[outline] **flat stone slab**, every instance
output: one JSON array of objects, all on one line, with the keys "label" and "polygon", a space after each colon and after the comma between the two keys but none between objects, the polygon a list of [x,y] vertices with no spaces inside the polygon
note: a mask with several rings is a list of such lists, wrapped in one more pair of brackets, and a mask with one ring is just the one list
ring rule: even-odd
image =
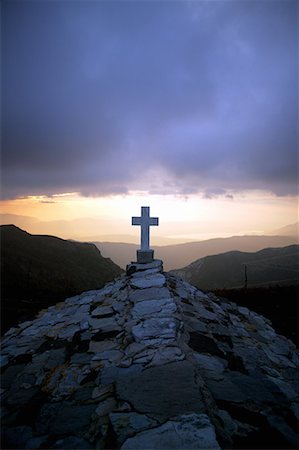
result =
[{"label": "flat stone slab", "polygon": [[126,440],[120,450],[145,450],[161,450],[196,450],[201,449],[206,450],[211,449],[216,450],[221,449],[216,439],[214,428],[206,414],[191,414],[179,417],[175,420],[171,420],[160,426],[153,429],[147,430],[139,433],[135,436]]},{"label": "flat stone slab", "polygon": [[142,271],[138,271],[132,274],[132,276],[134,279],[140,277],[142,277],[155,274],[160,272],[160,269],[158,268],[152,268]]},{"label": "flat stone slab", "polygon": [[150,287],[145,289],[139,290],[135,290],[129,294],[129,297],[130,301],[134,302],[134,303],[146,300],[156,300],[168,298],[171,298],[171,295],[169,291],[166,287],[156,288],[158,287]]},{"label": "flat stone slab", "polygon": [[177,330],[177,323],[174,319],[170,318],[151,318],[140,323],[132,327],[132,334],[136,342],[143,342],[141,341],[154,338],[165,339],[175,339]]},{"label": "flat stone slab", "polygon": [[112,307],[108,306],[98,306],[92,311],[91,316],[95,317],[98,316],[98,317],[108,315],[113,315],[114,313],[114,311]]},{"label": "flat stone slab", "polygon": [[161,287],[165,284],[166,280],[164,275],[160,274],[153,274],[155,275],[150,275],[143,277],[138,278],[134,277],[130,279],[130,284],[133,288],[142,289],[153,287]]},{"label": "flat stone slab", "polygon": [[140,373],[128,374],[116,380],[116,388],[118,397],[131,403],[135,409],[141,413],[149,414],[159,418],[166,419],[179,414],[198,412],[203,412],[205,408],[200,391],[200,387],[197,383],[193,365],[186,360],[150,368]]},{"label": "flat stone slab", "polygon": [[155,420],[151,419],[145,415],[139,414],[135,412],[122,412],[120,413],[113,413],[109,414],[110,420],[112,424],[113,428],[115,432],[118,437],[118,441],[121,445],[127,438],[139,432],[155,426],[158,424]]},{"label": "flat stone slab", "polygon": [[150,315],[162,315],[160,316],[170,315],[176,312],[177,308],[176,304],[173,299],[169,298],[164,299],[156,300],[146,300],[142,302],[135,304],[131,311],[133,318],[141,318]]},{"label": "flat stone slab", "polygon": [[127,272],[131,273],[131,274],[138,271],[142,271],[155,268],[158,268],[162,270],[163,264],[161,260],[155,260],[149,263],[145,263],[141,264],[137,263],[132,263],[127,266]]}]

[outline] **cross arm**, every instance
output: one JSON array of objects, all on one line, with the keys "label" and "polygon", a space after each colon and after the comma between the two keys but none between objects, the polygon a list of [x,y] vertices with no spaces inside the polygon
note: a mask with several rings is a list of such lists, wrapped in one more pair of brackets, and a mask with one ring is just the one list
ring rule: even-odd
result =
[{"label": "cross arm", "polygon": [[132,225],[141,225],[141,217],[132,217]]},{"label": "cross arm", "polygon": [[150,225],[153,226],[158,226],[159,224],[159,218],[150,218]]}]

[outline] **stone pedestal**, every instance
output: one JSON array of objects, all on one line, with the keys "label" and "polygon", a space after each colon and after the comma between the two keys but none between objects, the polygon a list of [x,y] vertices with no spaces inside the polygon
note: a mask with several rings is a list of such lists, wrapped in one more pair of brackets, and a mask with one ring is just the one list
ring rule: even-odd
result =
[{"label": "stone pedestal", "polygon": [[153,262],[154,252],[155,251],[150,249],[148,250],[137,250],[137,263],[141,264],[145,264]]}]

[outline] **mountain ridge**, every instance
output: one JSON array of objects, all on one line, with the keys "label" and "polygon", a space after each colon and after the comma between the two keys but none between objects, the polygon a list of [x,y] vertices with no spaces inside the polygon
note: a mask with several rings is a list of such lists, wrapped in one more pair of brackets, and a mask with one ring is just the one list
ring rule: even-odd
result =
[{"label": "mountain ridge", "polygon": [[273,284],[298,284],[299,280],[299,245],[290,245],[290,246],[278,248],[267,248],[254,252],[248,252],[232,251],[204,257],[194,261],[186,267],[173,271],[175,273],[199,288],[206,290],[242,288],[245,284],[249,287],[265,286]]},{"label": "mountain ridge", "polygon": [[[294,237],[284,236],[265,236],[247,235],[245,236],[234,236],[227,238],[215,238],[207,240],[195,242],[162,246],[151,246],[155,251],[155,257],[164,261],[165,270],[171,270],[179,269],[202,257],[234,250],[238,251],[257,251],[267,247],[284,247],[288,245],[297,244],[298,240]],[[128,261],[135,260],[136,250],[140,247],[135,244],[107,242],[93,242],[106,257],[110,257],[114,261],[121,267],[125,268]]]}]

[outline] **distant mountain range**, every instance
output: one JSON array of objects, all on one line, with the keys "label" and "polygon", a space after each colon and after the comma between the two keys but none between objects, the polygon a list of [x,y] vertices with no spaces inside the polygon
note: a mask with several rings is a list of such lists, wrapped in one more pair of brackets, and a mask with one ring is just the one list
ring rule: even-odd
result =
[{"label": "distant mountain range", "polygon": [[199,288],[205,290],[241,288],[245,286],[246,278],[247,277],[247,287],[264,287],[274,285],[294,285],[299,283],[299,245],[293,245],[282,248],[269,248],[253,253],[248,253],[236,251],[200,258],[182,269],[173,271],[173,272]]},{"label": "distant mountain range", "polygon": [[77,294],[83,291],[100,288],[106,283],[122,273],[122,269],[109,259],[103,257],[95,245],[88,243],[83,243],[68,241],[52,236],[31,235],[13,225],[4,225],[0,227],[1,233],[1,291],[4,327],[8,327],[11,320],[15,320],[16,317],[22,319],[44,307],[55,303],[69,296]]},{"label": "distant mountain range", "polygon": [[278,229],[274,230],[270,233],[271,235],[282,236],[299,236],[299,222],[296,222],[296,223],[288,225]]},{"label": "distant mountain range", "polygon": [[[200,258],[207,256],[236,250],[246,252],[253,252],[261,250],[265,248],[274,247],[284,247],[289,245],[298,243],[296,236],[257,236],[251,235],[249,236],[237,236],[226,238],[216,238],[198,242],[194,242],[174,245],[160,246],[153,246],[155,253],[155,258],[163,260],[165,271],[181,268]],[[136,260],[136,251],[139,247],[138,245],[125,243],[103,242],[94,242],[101,252],[103,256],[111,258],[117,264],[124,269],[128,263]]]}]

